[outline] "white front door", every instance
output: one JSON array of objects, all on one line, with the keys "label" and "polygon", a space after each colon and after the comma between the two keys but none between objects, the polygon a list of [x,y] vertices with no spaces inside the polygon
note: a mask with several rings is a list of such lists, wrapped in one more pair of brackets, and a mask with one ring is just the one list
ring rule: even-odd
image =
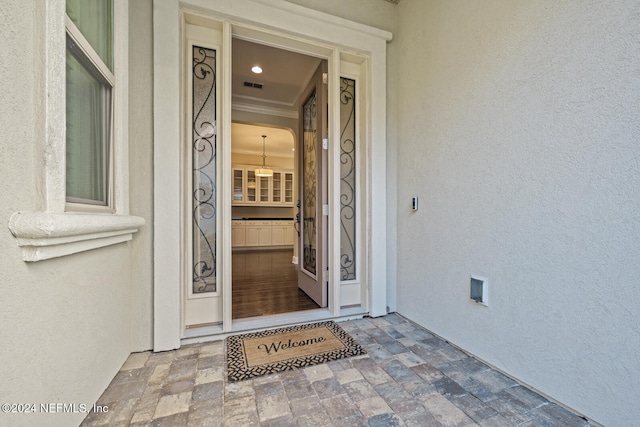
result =
[{"label": "white front door", "polygon": [[326,79],[327,61],[323,60],[317,70],[304,93],[300,109],[300,136],[297,149],[300,175],[299,181],[300,219],[298,286],[321,307],[327,307],[328,274],[327,269],[327,220],[328,208],[327,185],[327,147],[323,142],[327,137],[328,132],[327,85]]}]

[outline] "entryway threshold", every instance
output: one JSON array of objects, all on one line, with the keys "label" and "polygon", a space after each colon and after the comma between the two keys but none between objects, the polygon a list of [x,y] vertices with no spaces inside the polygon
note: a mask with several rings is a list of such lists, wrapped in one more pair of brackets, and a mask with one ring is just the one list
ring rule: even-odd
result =
[{"label": "entryway threshold", "polygon": [[181,340],[181,345],[221,340],[231,335],[241,332],[257,331],[269,329],[276,327],[289,326],[311,322],[326,320],[333,320],[337,322],[362,318],[368,314],[368,312],[363,312],[359,307],[356,309],[350,309],[342,310],[340,316],[334,316],[329,309],[321,309],[290,313],[246,319],[238,319],[233,321],[232,331],[228,332],[223,331],[222,325],[216,325],[198,328],[192,328],[185,331],[184,336]]}]

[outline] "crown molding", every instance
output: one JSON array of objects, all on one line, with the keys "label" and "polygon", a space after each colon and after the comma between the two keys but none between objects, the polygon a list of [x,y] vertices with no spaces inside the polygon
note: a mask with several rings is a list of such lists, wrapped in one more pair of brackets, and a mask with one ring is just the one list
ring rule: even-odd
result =
[{"label": "crown molding", "polygon": [[264,106],[257,106],[257,105],[234,102],[232,105],[232,109],[235,110],[262,114],[289,118],[294,119],[298,119],[299,116],[297,111],[286,109],[277,108]]}]

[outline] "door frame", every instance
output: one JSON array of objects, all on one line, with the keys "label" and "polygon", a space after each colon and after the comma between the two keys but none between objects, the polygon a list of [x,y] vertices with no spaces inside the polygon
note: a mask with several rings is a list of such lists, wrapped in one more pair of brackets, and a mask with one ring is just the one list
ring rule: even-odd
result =
[{"label": "door frame", "polygon": [[[264,39],[281,40],[286,33],[288,48],[313,45],[320,51],[331,52],[328,56],[330,71],[330,103],[339,97],[340,55],[352,52],[365,56],[368,74],[365,87],[367,103],[363,120],[367,131],[363,142],[367,154],[361,166],[365,168],[366,184],[364,188],[364,227],[367,231],[365,242],[367,292],[364,296],[368,314],[375,317],[386,314],[387,272],[386,226],[386,44],[391,38],[391,33],[281,1],[267,3],[260,0],[154,0],[153,17],[154,111],[154,293],[153,345],[155,352],[179,348],[183,332],[181,273],[181,210],[182,200],[180,155],[181,111],[182,26],[184,13],[192,13],[205,21],[214,19],[223,30],[222,63],[223,83],[221,93],[223,105],[231,106],[231,86],[223,82],[231,76],[231,38],[233,30],[262,33]],[[333,268],[330,272],[331,291],[329,305],[330,316],[338,317],[349,313],[340,309],[340,284],[339,269]],[[329,253],[336,254],[335,247],[339,241],[339,229],[335,222],[339,216],[339,206],[333,203],[329,217],[330,242]],[[231,202],[223,205],[220,219],[223,223],[222,246],[231,248]],[[230,111],[223,107],[221,114],[221,145],[230,147]],[[223,333],[232,332],[230,291],[224,298]],[[337,150],[333,150],[329,166],[329,194],[335,194],[340,185],[332,166],[337,157]],[[222,271],[223,286],[231,277],[231,259],[227,255],[218,266]],[[220,150],[223,164],[222,173],[230,172],[230,150]],[[331,126],[329,141],[339,141],[339,128]],[[224,185],[221,197],[231,200],[231,187]],[[340,120],[335,107],[330,113],[330,120]],[[336,265],[332,254],[329,263]],[[280,28],[281,34],[269,29]]]}]

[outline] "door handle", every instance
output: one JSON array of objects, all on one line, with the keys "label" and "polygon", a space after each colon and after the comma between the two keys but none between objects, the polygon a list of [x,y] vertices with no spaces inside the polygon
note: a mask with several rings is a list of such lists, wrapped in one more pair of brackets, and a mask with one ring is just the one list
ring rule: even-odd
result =
[{"label": "door handle", "polygon": [[298,212],[297,212],[295,217],[294,228],[296,231],[298,235],[299,238],[300,234],[300,228],[301,216],[300,207],[301,205],[300,200],[298,200],[296,205],[298,209]]}]

